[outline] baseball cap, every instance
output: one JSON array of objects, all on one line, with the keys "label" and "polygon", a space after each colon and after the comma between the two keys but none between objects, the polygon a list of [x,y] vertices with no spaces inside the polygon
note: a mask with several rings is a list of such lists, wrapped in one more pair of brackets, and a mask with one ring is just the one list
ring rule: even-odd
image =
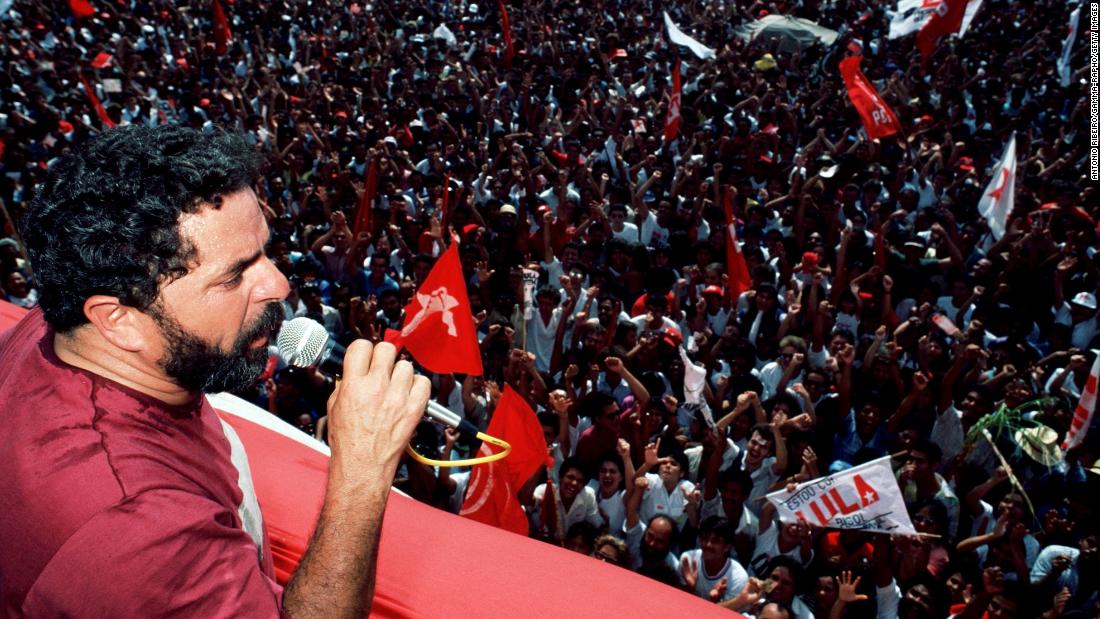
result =
[{"label": "baseball cap", "polygon": [[1092,293],[1086,292],[1081,292],[1075,295],[1071,301],[1072,304],[1087,308],[1093,310],[1097,309],[1097,302],[1096,298]]},{"label": "baseball cap", "polygon": [[517,215],[516,209],[511,205],[506,204],[500,207],[499,212],[500,215],[504,215],[507,214],[515,216]]}]

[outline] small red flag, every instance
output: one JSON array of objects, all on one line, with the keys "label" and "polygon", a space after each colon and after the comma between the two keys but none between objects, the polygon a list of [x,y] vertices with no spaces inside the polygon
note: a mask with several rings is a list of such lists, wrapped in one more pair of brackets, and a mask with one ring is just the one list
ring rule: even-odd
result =
[{"label": "small red flag", "polygon": [[386,332],[386,340],[408,350],[420,365],[433,372],[483,375],[481,354],[458,252],[458,243],[453,243],[440,257],[405,309],[406,317],[401,331],[394,335]]},{"label": "small red flag", "polygon": [[111,64],[112,60],[111,54],[104,52],[100,52],[95,57],[90,64],[91,67],[97,69],[101,69]]},{"label": "small red flag", "polygon": [[723,206],[725,213],[727,233],[726,246],[727,267],[728,275],[727,290],[732,302],[736,303],[741,294],[750,289],[752,284],[747,262],[737,243],[736,224],[733,213],[733,188],[727,188],[723,195]]},{"label": "small red flag", "polygon": [[69,0],[69,6],[74,16],[78,19],[90,18],[96,14],[95,10],[88,0]]},{"label": "small red flag", "polygon": [[943,0],[938,6],[928,21],[920,30],[917,35],[917,44],[923,58],[926,62],[934,51],[939,41],[943,37],[953,33],[957,33],[960,29],[965,15],[968,0]]},{"label": "small red flag", "polygon": [[110,117],[101,102],[97,97],[92,87],[82,75],[80,78],[88,98],[97,115],[103,124],[108,128],[114,128],[116,125]]},{"label": "small red flag", "polygon": [[669,143],[678,137],[681,119],[681,86],[680,63],[678,57],[673,61],[672,74],[672,90],[669,103],[668,111],[664,128],[664,138],[666,143]]},{"label": "small red flag", "polygon": [[849,98],[859,113],[866,131],[871,140],[889,136],[898,133],[901,128],[896,117],[874,87],[860,70],[861,56],[851,56],[840,62],[840,71],[848,92]]},{"label": "small red flag", "polygon": [[501,16],[501,23],[503,39],[505,45],[504,56],[505,65],[509,67],[515,55],[509,19],[504,0],[498,0]]},{"label": "small red flag", "polygon": [[228,20],[220,0],[212,0],[212,9],[213,35],[215,42],[215,49],[218,55],[224,55],[228,49],[228,44],[231,38],[231,32]]},{"label": "small red flag", "polygon": [[[508,442],[512,448],[511,454],[503,460],[474,466],[467,487],[466,495],[460,515],[487,524],[501,528],[526,536],[528,532],[527,518],[515,494],[545,461],[547,450],[545,440],[537,416],[528,404],[510,385],[506,385],[487,430],[488,434]],[[493,451],[484,443],[478,455],[489,455]]]},{"label": "small red flag", "polygon": [[361,231],[371,233],[371,211],[377,189],[378,182],[377,175],[377,158],[372,158],[368,165],[365,173],[364,190],[360,200],[353,230],[354,237],[357,239]]}]

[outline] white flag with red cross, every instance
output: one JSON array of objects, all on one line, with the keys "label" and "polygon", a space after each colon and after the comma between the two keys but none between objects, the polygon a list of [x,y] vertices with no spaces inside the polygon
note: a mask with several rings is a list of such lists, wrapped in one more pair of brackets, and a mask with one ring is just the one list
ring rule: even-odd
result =
[{"label": "white flag with red cross", "polygon": [[1014,206],[1014,189],[1017,165],[1015,132],[1013,133],[998,164],[994,168],[992,177],[978,204],[978,211],[986,220],[995,239],[999,240],[1004,236],[1008,218]]},{"label": "white flag with red cross", "polygon": [[804,522],[821,527],[916,535],[891,465],[889,455],[876,460],[830,475],[799,484],[791,493],[785,489],[768,494],[766,498],[775,505],[781,522]]}]

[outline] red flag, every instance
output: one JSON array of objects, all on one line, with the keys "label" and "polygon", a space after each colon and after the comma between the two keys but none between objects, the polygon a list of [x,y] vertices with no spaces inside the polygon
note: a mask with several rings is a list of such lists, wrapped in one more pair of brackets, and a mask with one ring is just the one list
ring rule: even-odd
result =
[{"label": "red flag", "polygon": [[106,110],[95,94],[94,90],[82,75],[80,78],[85,90],[86,95],[100,120],[108,128],[113,128],[116,126],[112,119],[108,115]]},{"label": "red flag", "polygon": [[99,52],[91,62],[90,67],[97,69],[101,69],[110,65],[112,61],[112,55],[106,52]]},{"label": "red flag", "polygon": [[[526,536],[528,532],[528,522],[515,494],[545,461],[547,450],[546,443],[537,416],[525,400],[507,384],[487,429],[488,434],[508,442],[513,449],[507,458],[498,461],[474,466],[468,482],[466,496],[459,515]],[[480,455],[489,455],[491,451],[488,445],[482,444]]]},{"label": "red flag", "polygon": [[227,51],[229,42],[231,38],[231,32],[228,21],[220,0],[212,0],[212,9],[213,35],[215,42],[215,49],[218,55],[224,55]]},{"label": "red flag", "polygon": [[501,23],[503,39],[505,46],[504,55],[505,65],[510,66],[515,54],[509,20],[504,0],[498,0],[501,16]]},{"label": "red flag", "polygon": [[368,165],[365,173],[364,190],[361,197],[353,229],[353,235],[357,239],[360,233],[364,231],[370,233],[371,229],[370,221],[371,217],[371,211],[378,184],[377,173],[377,159],[372,158]]},{"label": "red flag", "polygon": [[435,373],[461,373],[479,375],[483,374],[481,354],[458,252],[458,244],[452,244],[438,260],[405,309],[406,317],[400,332],[393,336],[387,331],[386,339],[400,348],[405,346],[420,365]]},{"label": "red flag", "polygon": [[678,57],[673,62],[672,73],[672,91],[670,97],[669,106],[664,129],[664,138],[666,143],[669,143],[678,137],[681,118],[681,87],[680,64]]},{"label": "red flag", "polygon": [[897,118],[884,101],[874,87],[860,70],[861,56],[851,56],[840,62],[840,71],[848,92],[850,100],[859,113],[866,131],[871,140],[889,136],[899,132],[901,128]]},{"label": "red flag", "polygon": [[741,294],[751,288],[752,283],[747,263],[743,254],[737,243],[736,223],[733,213],[733,197],[732,188],[727,188],[723,196],[723,207],[725,212],[727,232],[726,249],[728,280],[727,290],[733,303],[736,303]]},{"label": "red flag", "polygon": [[950,34],[956,33],[960,30],[969,0],[944,0],[936,8],[934,13],[929,20],[919,31],[917,37],[917,45],[925,62],[931,56],[941,38]]},{"label": "red flag", "polygon": [[78,19],[90,18],[96,14],[95,10],[88,0],[69,0],[69,6],[74,16]]}]

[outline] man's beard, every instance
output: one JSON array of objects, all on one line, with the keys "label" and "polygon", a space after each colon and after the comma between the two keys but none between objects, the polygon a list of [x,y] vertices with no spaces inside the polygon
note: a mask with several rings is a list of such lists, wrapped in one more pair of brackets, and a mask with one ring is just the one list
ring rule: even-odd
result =
[{"label": "man's beard", "polygon": [[171,316],[155,305],[150,313],[167,341],[167,352],[158,362],[163,371],[181,387],[194,392],[212,393],[241,391],[253,387],[268,363],[268,348],[251,346],[258,338],[274,334],[283,321],[283,310],[280,303],[272,302],[267,305],[261,315],[251,324],[246,326],[237,337],[228,352],[223,351],[215,344],[211,344],[188,332]]}]

